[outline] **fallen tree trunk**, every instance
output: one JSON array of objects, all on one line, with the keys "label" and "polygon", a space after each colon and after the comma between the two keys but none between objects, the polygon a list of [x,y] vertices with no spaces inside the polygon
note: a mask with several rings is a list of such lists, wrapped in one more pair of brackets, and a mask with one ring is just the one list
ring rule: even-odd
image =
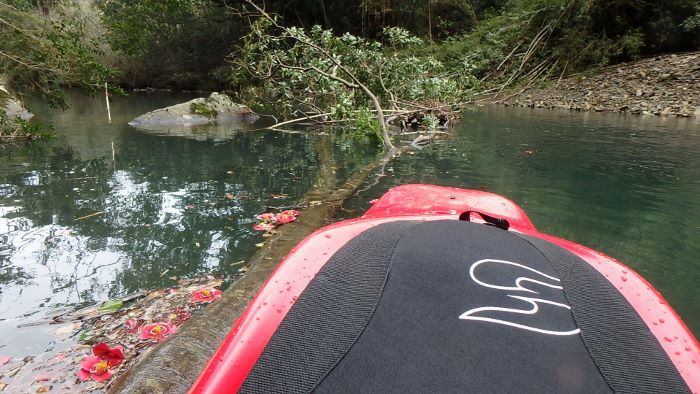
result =
[{"label": "fallen tree trunk", "polygon": [[304,197],[308,206],[297,221],[282,226],[249,261],[249,272],[229,288],[219,300],[205,309],[202,315],[192,319],[182,326],[178,332],[166,341],[154,348],[135,365],[112,384],[109,393],[182,393],[187,392],[235,322],[269,276],[291,249],[312,232],[328,223],[346,200],[352,196],[366,178],[377,168],[387,163],[394,155],[388,154],[379,160],[364,166],[338,187],[331,152],[329,138],[322,138],[317,145],[321,166],[317,181],[312,189]]}]

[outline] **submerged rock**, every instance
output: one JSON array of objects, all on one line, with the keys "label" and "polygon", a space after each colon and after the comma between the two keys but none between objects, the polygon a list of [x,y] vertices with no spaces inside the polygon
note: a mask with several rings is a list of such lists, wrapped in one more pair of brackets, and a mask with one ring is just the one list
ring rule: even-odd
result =
[{"label": "submerged rock", "polygon": [[205,98],[197,98],[183,103],[152,111],[138,117],[127,123],[137,129],[161,134],[188,137],[198,139],[210,139],[219,140],[228,138],[235,132],[241,129],[249,128],[258,118],[247,106],[233,102],[229,96],[215,92]]}]

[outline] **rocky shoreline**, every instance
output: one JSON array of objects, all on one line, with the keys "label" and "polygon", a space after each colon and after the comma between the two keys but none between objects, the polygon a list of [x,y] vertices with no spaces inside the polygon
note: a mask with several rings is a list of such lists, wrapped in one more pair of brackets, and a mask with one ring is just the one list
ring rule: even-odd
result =
[{"label": "rocky shoreline", "polygon": [[552,80],[550,86],[529,89],[518,95],[505,98],[499,97],[492,98],[493,102],[509,106],[537,108],[555,108],[582,111],[611,112],[650,115],[700,118],[700,52],[666,55],[607,67],[593,77],[576,75],[558,80]]}]

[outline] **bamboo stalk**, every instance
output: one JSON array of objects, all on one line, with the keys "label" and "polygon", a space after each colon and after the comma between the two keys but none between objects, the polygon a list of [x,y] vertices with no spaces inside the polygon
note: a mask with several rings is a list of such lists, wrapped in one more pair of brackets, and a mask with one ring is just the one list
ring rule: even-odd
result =
[{"label": "bamboo stalk", "polygon": [[108,91],[108,86],[106,81],[104,85],[105,87],[105,96],[106,104],[108,119],[108,123],[111,123],[112,119],[111,118],[111,114],[109,98]]}]

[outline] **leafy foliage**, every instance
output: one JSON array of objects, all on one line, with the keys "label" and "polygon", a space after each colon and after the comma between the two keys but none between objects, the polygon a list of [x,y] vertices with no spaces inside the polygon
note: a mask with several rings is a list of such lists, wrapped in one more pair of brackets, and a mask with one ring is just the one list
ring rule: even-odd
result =
[{"label": "leafy foliage", "polygon": [[687,32],[700,31],[700,10],[698,13],[688,18],[681,24],[681,28],[683,28],[683,30]]},{"label": "leafy foliage", "polygon": [[66,104],[60,89],[64,86],[73,86],[80,87],[92,93],[104,87],[104,83],[110,80],[114,74],[99,61],[101,54],[97,43],[87,39],[85,18],[76,12],[71,1],[57,1],[53,9],[54,14],[50,17],[39,14],[31,7],[33,2],[25,0],[15,0],[7,2],[0,2],[0,67],[4,72],[10,84],[22,90],[34,90],[46,97],[52,105],[65,108]]},{"label": "leafy foliage", "polygon": [[302,28],[276,29],[270,21],[261,18],[254,24],[250,34],[245,37],[242,47],[231,57],[232,67],[231,79],[233,84],[245,86],[252,76],[265,91],[276,92],[264,103],[257,90],[243,89],[245,98],[267,107],[274,106],[283,113],[289,115],[298,112],[326,113],[335,120],[355,119],[359,110],[371,108],[369,101],[354,85],[353,76],[378,96],[384,105],[393,106],[408,102],[425,102],[455,103],[469,96],[478,85],[477,79],[466,70],[448,69],[444,63],[431,56],[415,56],[408,50],[400,50],[420,45],[421,40],[398,28],[387,29],[385,33],[389,44],[385,46],[381,42],[364,39],[350,34],[336,35],[330,30],[316,26],[308,30]]},{"label": "leafy foliage", "polygon": [[124,72],[122,83],[133,86],[146,87],[163,87],[181,89],[219,89],[225,79],[216,71],[225,63],[225,58],[231,51],[230,44],[238,39],[242,34],[243,25],[237,17],[228,14],[222,2],[206,0],[105,0],[97,3],[102,13],[101,19],[107,31],[107,39],[120,58],[119,66]]},{"label": "leafy foliage", "polygon": [[19,117],[11,118],[7,115],[6,111],[0,108],[0,142],[11,140],[15,141],[20,140],[45,139],[53,136],[53,129],[51,125],[40,123],[32,123]]},{"label": "leafy foliage", "polygon": [[452,66],[458,66],[465,61],[476,67],[475,73],[480,76],[493,76],[507,78],[519,69],[521,75],[536,69],[538,65],[551,72],[574,72],[635,59],[644,55],[694,49],[700,47],[700,31],[694,32],[692,15],[697,6],[693,0],[666,0],[654,3],[632,0],[615,1],[597,0],[588,1],[578,0],[508,0],[499,7],[483,9],[477,29],[461,37],[452,37],[443,42],[421,51],[432,55]]},{"label": "leafy foliage", "polygon": [[357,143],[368,145],[381,146],[382,144],[382,138],[380,132],[380,128],[377,120],[374,116],[372,112],[365,108],[358,111],[355,115],[355,121],[353,127],[352,139]]}]

